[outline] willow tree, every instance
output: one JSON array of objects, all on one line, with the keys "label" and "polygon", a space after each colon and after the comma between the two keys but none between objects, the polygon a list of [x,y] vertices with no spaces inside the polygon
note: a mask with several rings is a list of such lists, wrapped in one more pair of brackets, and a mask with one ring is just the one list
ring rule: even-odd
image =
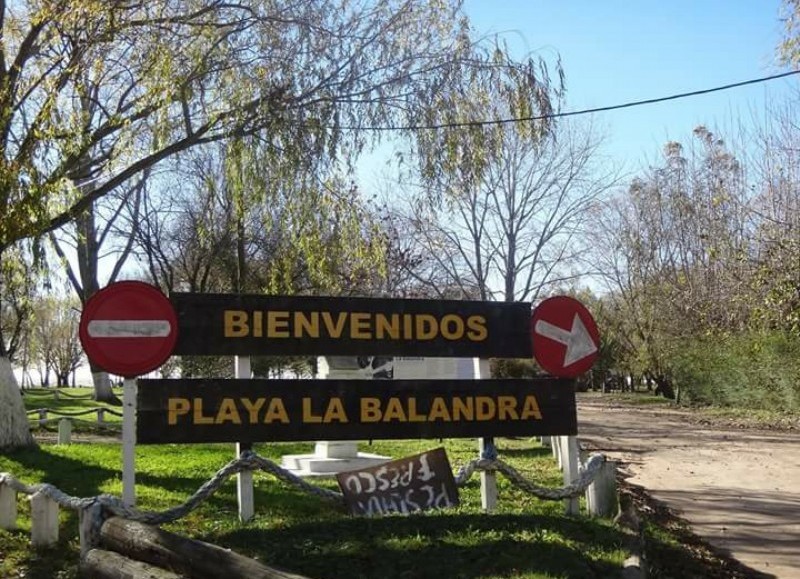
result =
[{"label": "willow tree", "polygon": [[[145,266],[150,279],[166,289],[199,292],[334,295],[372,295],[383,281],[385,240],[374,208],[368,204],[354,185],[340,173],[313,159],[294,162],[269,157],[256,140],[236,139],[223,146],[201,148],[183,156],[169,183],[162,183],[162,194],[149,196],[139,223],[130,225],[137,233],[136,254]],[[184,375],[225,375],[231,373],[230,359],[189,357],[176,362]],[[266,363],[289,363],[285,360],[254,359],[254,370],[264,372]]]},{"label": "willow tree", "polygon": [[[475,43],[459,3],[436,0],[375,0],[371,2],[304,0],[288,3],[271,0],[152,0],[22,0],[0,3],[3,42],[0,46],[0,256],[18,240],[38,237],[75,220],[99,200],[154,165],[194,146],[256,134],[273,153],[292,158],[314,155],[338,157],[355,155],[374,140],[373,126],[401,127],[447,120],[446,95],[464,94],[460,87],[479,78],[523,111],[549,112],[550,85],[534,62],[514,62],[505,52]],[[0,345],[2,400],[20,396],[10,374],[6,345]],[[14,421],[0,419],[0,448],[26,443],[28,436],[8,429]],[[440,149],[428,139],[419,150],[433,167]],[[475,151],[482,151],[480,133],[468,133],[476,138]],[[91,100],[94,114],[86,114],[86,98]]]}]

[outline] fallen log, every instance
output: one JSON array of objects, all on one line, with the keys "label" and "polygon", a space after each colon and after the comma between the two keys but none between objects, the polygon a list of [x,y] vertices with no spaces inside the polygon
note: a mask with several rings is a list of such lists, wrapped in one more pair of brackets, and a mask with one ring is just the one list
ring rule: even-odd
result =
[{"label": "fallen log", "polygon": [[80,564],[80,572],[82,577],[89,579],[181,579],[182,576],[167,570],[161,569],[143,562],[130,559],[118,553],[99,549],[91,549],[82,560]]},{"label": "fallen log", "polygon": [[104,548],[115,551],[133,559],[149,563],[195,579],[308,579],[308,578],[267,566],[229,550],[207,543],[183,537],[152,526],[118,517],[111,517],[102,524],[100,535],[100,543]]}]

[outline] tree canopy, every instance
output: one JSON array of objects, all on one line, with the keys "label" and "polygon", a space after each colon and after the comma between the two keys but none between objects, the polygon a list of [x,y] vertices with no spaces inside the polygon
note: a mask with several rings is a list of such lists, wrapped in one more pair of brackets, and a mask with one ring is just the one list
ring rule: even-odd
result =
[{"label": "tree canopy", "polygon": [[[460,103],[477,88],[497,94],[514,113],[549,113],[554,88],[542,62],[532,59],[517,61],[501,46],[476,40],[458,1],[424,0],[301,0],[289,3],[273,0],[0,0],[0,256],[0,260],[14,258],[9,250],[25,239],[35,239],[86,215],[94,203],[160,163],[190,149],[232,139],[256,138],[265,170],[278,158],[282,165],[322,171],[342,162],[347,167],[361,150],[380,139],[384,131],[453,121],[451,104]],[[478,159],[489,149],[491,132],[477,125],[469,131],[444,131],[432,137],[427,131],[403,130],[417,143],[418,160],[424,167],[437,168],[442,146],[461,151],[461,160]],[[6,366],[0,386],[0,400],[15,389],[13,375]],[[529,125],[529,136],[534,140],[549,129],[547,120]],[[0,447],[30,440],[0,432]],[[0,336],[0,364],[9,364],[5,342]],[[0,286],[0,302],[6,300],[9,287]],[[0,411],[0,424],[19,424],[23,421],[4,420]],[[442,165],[442,170],[455,170],[455,163]]]}]

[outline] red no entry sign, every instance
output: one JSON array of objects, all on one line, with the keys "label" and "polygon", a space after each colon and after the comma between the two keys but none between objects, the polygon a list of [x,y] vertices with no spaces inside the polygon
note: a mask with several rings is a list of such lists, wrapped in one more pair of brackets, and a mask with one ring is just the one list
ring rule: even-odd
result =
[{"label": "red no entry sign", "polygon": [[94,294],[86,303],[81,316],[79,331],[80,339],[87,356],[92,363],[109,372],[127,377],[133,377],[148,373],[162,365],[172,353],[177,339],[178,331],[176,315],[171,303],[158,288],[142,282],[124,281],[112,284]]},{"label": "red no entry sign", "polygon": [[575,377],[591,368],[597,358],[600,341],[597,326],[589,311],[578,301],[573,298],[565,296],[556,296],[545,300],[534,309],[531,321],[531,326],[534,357],[542,368],[554,376],[565,377]]}]

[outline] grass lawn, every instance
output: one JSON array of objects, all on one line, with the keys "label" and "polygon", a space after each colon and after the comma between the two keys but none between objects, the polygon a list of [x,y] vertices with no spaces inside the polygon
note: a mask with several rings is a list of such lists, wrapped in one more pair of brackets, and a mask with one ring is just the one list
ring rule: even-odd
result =
[{"label": "grass lawn", "polygon": [[[439,579],[454,577],[602,578],[618,576],[624,556],[622,534],[608,521],[563,516],[562,502],[541,501],[514,488],[502,475],[498,476],[499,508],[490,515],[480,509],[480,486],[477,474],[460,490],[461,505],[455,509],[369,519],[351,516],[337,506],[304,493],[263,473],[255,474],[256,519],[246,524],[238,523],[235,481],[230,479],[219,492],[187,516],[165,527],[173,531],[218,544],[270,564],[312,577],[435,577]],[[27,484],[47,481],[73,496],[88,497],[104,493],[121,495],[121,444],[115,443],[78,443],[67,446],[44,444],[37,448],[0,455],[0,472],[9,472]],[[234,456],[231,444],[138,446],[137,451],[137,508],[162,511],[182,503]],[[61,511],[61,541],[57,548],[37,553],[30,550],[30,502],[19,496],[18,532],[0,531],[0,577],[77,577],[78,549],[76,512]],[[527,439],[499,439],[500,456],[528,479],[543,486],[560,487],[562,478],[549,450]],[[436,441],[378,441],[361,449],[398,458],[444,446],[455,469],[477,456],[475,439]],[[102,406],[91,400],[61,396],[55,401],[51,389],[26,390],[24,400],[28,410],[46,407],[69,413]],[[282,455],[313,451],[313,443],[256,444],[256,452],[279,463]],[[334,479],[317,479],[319,486],[339,490]],[[91,394],[91,388],[67,389],[71,396]],[[120,419],[109,414],[106,419],[118,428]],[[85,423],[77,423],[75,430],[94,430]],[[88,422],[96,419],[90,415],[82,418]],[[55,421],[46,430],[56,429]]]},{"label": "grass lawn", "polygon": [[[227,547],[271,565],[316,578],[350,577],[381,578],[523,577],[528,578],[606,578],[619,576],[624,556],[622,534],[608,521],[564,516],[562,503],[541,501],[516,489],[499,475],[499,509],[490,515],[480,509],[480,486],[477,474],[460,490],[461,505],[455,509],[369,519],[351,516],[336,506],[287,485],[262,472],[255,475],[256,518],[248,524],[238,523],[234,479],[187,517],[165,527],[170,530]],[[0,472],[9,472],[25,483],[48,482],[75,496],[94,496],[101,493],[121,494],[121,445],[115,442],[63,446],[47,445],[0,455]],[[137,450],[137,505],[140,509],[161,511],[182,503],[234,455],[231,444],[139,446]],[[18,531],[0,531],[0,577],[77,578],[78,549],[76,513],[61,511],[61,542],[56,548],[38,553],[29,549],[30,521],[29,502],[19,497]],[[553,487],[561,486],[561,476],[549,451],[528,439],[498,440],[501,457],[535,483]],[[443,445],[454,469],[477,455],[475,439],[436,441],[380,441],[361,449],[401,458]],[[256,452],[278,462],[283,454],[312,452],[312,443],[256,444]],[[334,480],[322,479],[318,484],[336,490]]]},{"label": "grass lawn", "polygon": [[[47,417],[49,421],[42,427],[49,431],[57,431],[58,421],[61,417],[58,413],[63,413],[67,415],[100,408],[109,409],[104,414],[104,421],[106,428],[98,427],[96,413],[72,417],[74,431],[101,431],[105,430],[120,431],[122,418],[111,413],[122,413],[122,407],[94,401],[86,397],[93,395],[93,388],[83,388],[47,388],[25,389],[23,398],[27,411],[45,408],[53,412],[48,412]],[[37,414],[30,414],[29,417],[34,428],[39,428]],[[122,393],[121,388],[114,388],[116,396],[121,397]],[[58,399],[55,398],[57,392]]]}]

